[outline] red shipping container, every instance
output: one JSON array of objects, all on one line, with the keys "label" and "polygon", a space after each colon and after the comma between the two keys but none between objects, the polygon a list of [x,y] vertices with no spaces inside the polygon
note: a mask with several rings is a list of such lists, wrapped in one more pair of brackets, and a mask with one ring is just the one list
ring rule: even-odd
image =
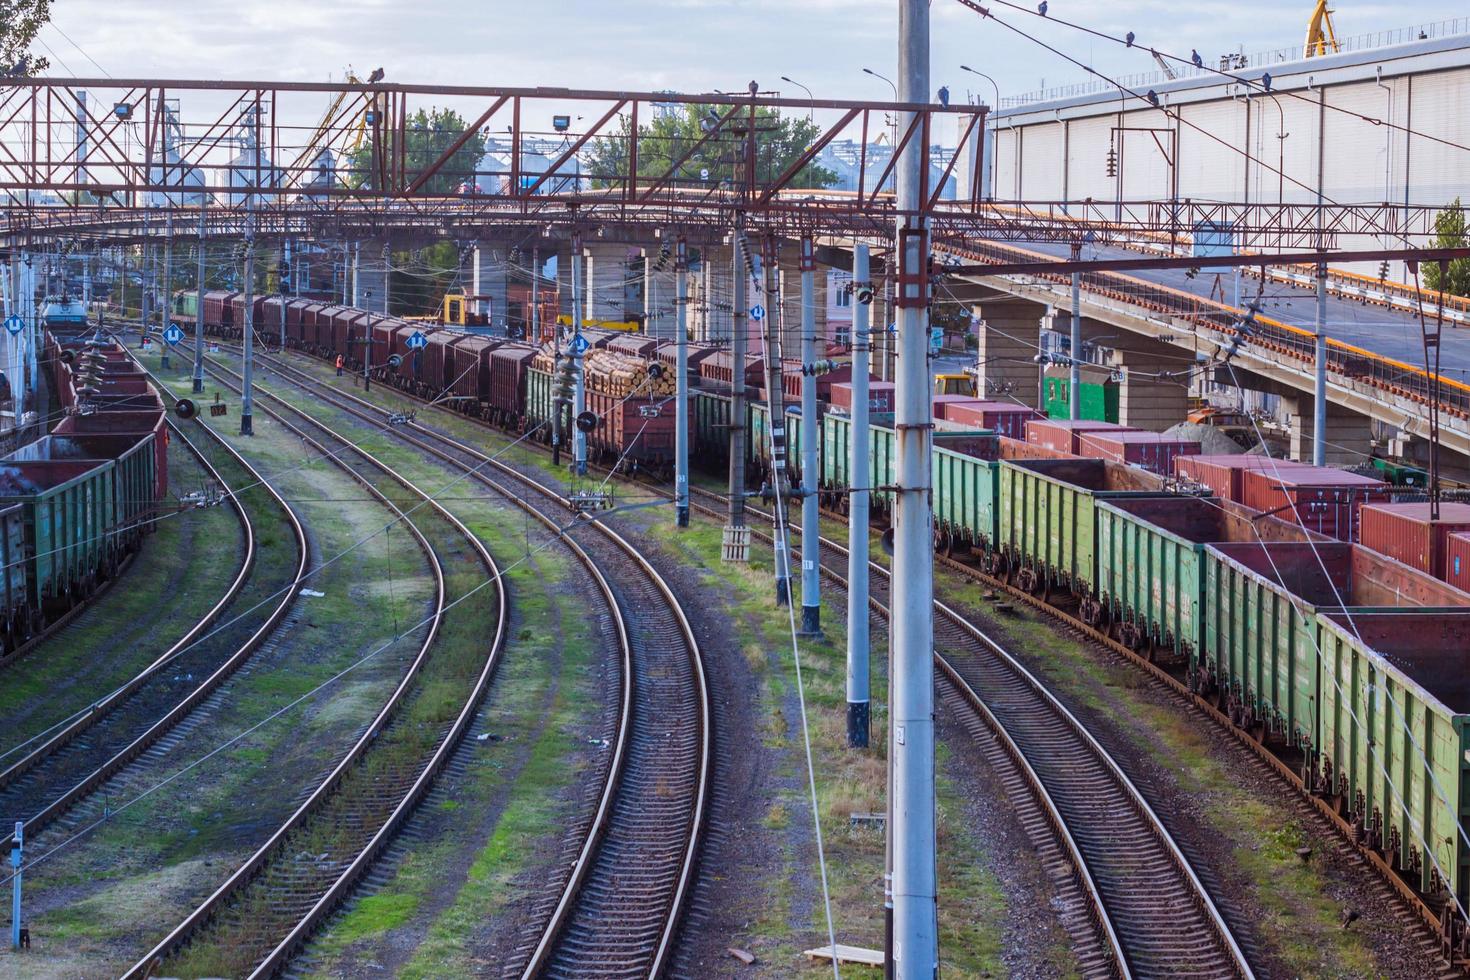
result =
[{"label": "red shipping container", "polygon": [[1442,579],[1447,579],[1446,565],[1449,535],[1470,532],[1470,504],[1450,502],[1441,503],[1439,520],[1431,523],[1429,502],[1378,503],[1363,507],[1360,517],[1360,544]]},{"label": "red shipping container", "polygon": [[1242,492],[1244,505],[1263,512],[1271,512],[1285,520],[1294,520],[1315,531],[1349,542],[1356,541],[1359,511],[1365,503],[1387,502],[1392,499],[1383,481],[1335,469],[1298,464],[1290,468],[1266,469],[1248,469],[1243,472]]},{"label": "red shipping container", "polygon": [[[869,380],[868,402],[870,413],[892,413],[895,409],[895,394],[896,388],[895,383]],[[833,408],[844,410],[850,414],[853,403],[852,399],[853,385],[851,381],[833,384],[831,390],[831,404]]]},{"label": "red shipping container", "polygon": [[1174,474],[1176,478],[1197,483],[1209,488],[1215,495],[1239,503],[1243,502],[1243,489],[1242,474],[1248,470],[1283,470],[1307,465],[1288,460],[1273,459],[1268,456],[1245,454],[1177,456],[1174,461]]},{"label": "red shipping container", "polygon": [[1039,418],[1033,418],[1025,423],[1024,435],[1025,441],[1055,451],[1080,456],[1079,438],[1083,433],[1108,431],[1115,432],[1139,430],[1113,423],[1091,420],[1070,420]]},{"label": "red shipping container", "polygon": [[1200,454],[1200,445],[1197,441],[1174,439],[1160,433],[1146,432],[1094,432],[1081,434],[1079,440],[1080,456],[1093,456],[1138,466],[1161,475],[1172,475],[1175,458]]},{"label": "red shipping container", "polygon": [[1456,533],[1448,536],[1446,554],[1446,579],[1449,584],[1466,592],[1470,592],[1470,533]]},{"label": "red shipping container", "polygon": [[1027,431],[1026,427],[1030,421],[1043,418],[1040,413],[1024,405],[995,401],[971,401],[944,404],[944,420],[977,429],[987,429],[1011,438],[1023,438]]}]

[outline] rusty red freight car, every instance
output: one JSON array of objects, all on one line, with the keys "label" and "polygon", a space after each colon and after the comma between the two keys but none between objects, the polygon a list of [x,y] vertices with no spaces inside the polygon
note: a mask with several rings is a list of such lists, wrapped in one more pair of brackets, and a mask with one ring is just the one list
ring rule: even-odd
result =
[{"label": "rusty red freight car", "polygon": [[1470,533],[1470,504],[1458,502],[1442,502],[1438,520],[1431,518],[1431,505],[1427,502],[1397,502],[1364,505],[1360,515],[1360,544],[1442,579],[1447,579],[1448,540],[1453,534]]},{"label": "rusty red freight car", "polygon": [[1025,423],[1025,441],[1045,448],[1074,455],[1080,455],[1080,438],[1083,433],[1094,432],[1139,431],[1114,423],[1092,420],[1031,419]]},{"label": "rusty red freight car", "polygon": [[1265,456],[1244,454],[1183,455],[1175,458],[1173,471],[1176,478],[1204,486],[1217,496],[1239,503],[1243,502],[1243,474],[1249,470],[1284,470],[1306,465],[1289,460],[1273,459]]},{"label": "rusty red freight car", "polygon": [[1092,432],[1082,434],[1079,439],[1080,456],[1093,456],[1140,467],[1162,475],[1172,475],[1175,458],[1200,454],[1199,441],[1175,439],[1156,432],[1141,431],[1137,432]]}]

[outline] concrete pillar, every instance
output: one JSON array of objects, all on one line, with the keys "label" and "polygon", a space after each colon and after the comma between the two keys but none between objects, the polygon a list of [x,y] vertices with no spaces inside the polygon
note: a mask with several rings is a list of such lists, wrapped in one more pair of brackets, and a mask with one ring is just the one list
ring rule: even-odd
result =
[{"label": "concrete pillar", "polygon": [[[1372,438],[1372,420],[1368,417],[1328,401],[1326,416],[1325,466],[1351,466],[1365,461],[1371,448]],[[1312,394],[1302,393],[1296,396],[1282,395],[1282,407],[1287,417],[1291,435],[1290,453],[1293,459],[1312,463],[1314,436],[1314,400]]]},{"label": "concrete pillar", "polygon": [[977,360],[983,398],[1015,402],[1034,408],[1039,406],[1040,366],[1035,359],[1039,352],[1042,318],[1047,310],[1043,305],[1024,300],[999,299],[987,301],[973,308],[973,315],[979,319]]},{"label": "concrete pillar", "polygon": [[572,292],[571,283],[572,249],[569,241],[555,242],[556,268],[556,282],[558,291],[559,309],[559,315],[570,318],[572,314]]},{"label": "concrete pillar", "polygon": [[363,241],[355,254],[355,302],[360,308],[383,314],[387,314],[389,295],[389,272],[388,265],[391,253],[385,252],[386,241],[382,240]]},{"label": "concrete pillar", "polygon": [[476,303],[475,310],[480,316],[489,313],[491,325],[504,328],[507,323],[509,268],[508,250],[503,246],[492,246],[477,241],[471,251],[471,286],[468,292],[473,296],[485,298]]},{"label": "concrete pillar", "polygon": [[625,291],[628,269],[629,249],[627,245],[596,240],[584,245],[586,299],[583,312],[584,320],[604,320],[621,321],[627,318],[628,312]]},{"label": "concrete pillar", "polygon": [[[1114,349],[1109,359],[1109,365],[1119,370],[1122,376],[1119,393],[1119,422],[1124,425],[1150,431],[1163,431],[1183,421],[1187,413],[1191,368],[1190,353],[1166,348],[1162,351],[1130,348]],[[1119,343],[1133,344],[1138,342],[1120,340]]]}]

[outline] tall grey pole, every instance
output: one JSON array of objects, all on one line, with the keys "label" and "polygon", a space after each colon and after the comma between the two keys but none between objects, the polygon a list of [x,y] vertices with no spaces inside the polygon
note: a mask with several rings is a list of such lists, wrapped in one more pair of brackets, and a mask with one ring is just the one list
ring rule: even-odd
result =
[{"label": "tall grey pole", "polygon": [[172,210],[166,214],[166,227],[162,279],[163,286],[162,299],[164,314],[161,318],[161,327],[166,328],[171,318],[173,305],[172,296]]},{"label": "tall grey pole", "polygon": [[[532,254],[532,270],[531,274],[532,282],[530,318],[530,329],[525,339],[532,343],[540,343],[541,274],[540,269],[539,247],[533,247]],[[560,338],[553,338],[559,343]]]},{"label": "tall grey pole", "polygon": [[[1080,274],[1074,271],[1071,275],[1071,299],[1072,307],[1070,337],[1069,376],[1069,419],[1080,420],[1080,388],[1081,382],[1080,361],[1081,343]],[[1073,243],[1072,252],[1074,261],[1080,259],[1081,250],[1080,243]],[[1037,406],[1044,410],[1045,406],[1044,401]]]},{"label": "tall grey pole", "polygon": [[[928,148],[923,139],[909,140],[897,169],[898,246],[897,251],[898,361],[896,376],[896,476],[891,616],[890,761],[893,791],[889,798],[893,873],[893,930],[888,952],[897,980],[933,980],[938,971],[933,661],[933,570],[930,454],[933,422],[928,380],[928,243],[922,189],[928,164]],[[929,0],[900,0],[899,101],[923,104],[929,100]],[[920,122],[915,112],[904,111],[901,122],[907,128]]]},{"label": "tall grey pole", "polygon": [[202,393],[204,389],[204,329],[203,325],[206,270],[206,247],[205,242],[206,216],[204,200],[201,196],[199,220],[199,238],[197,258],[197,281],[196,310],[194,336],[194,358],[192,382],[192,393]]},{"label": "tall grey pole", "polygon": [[688,527],[690,514],[689,487],[689,414],[687,317],[688,299],[688,259],[686,239],[681,235],[677,241],[676,266],[676,395],[675,458],[676,471],[675,484],[676,524],[680,527]]},{"label": "tall grey pole", "polygon": [[24,831],[24,821],[16,821],[11,846],[12,886],[12,949],[18,952],[21,947],[23,851]]},{"label": "tall grey pole", "polygon": [[254,332],[253,313],[254,235],[254,210],[247,212],[246,223],[243,286],[243,313],[242,334],[243,354],[241,420],[240,435],[253,435],[253,336]]},{"label": "tall grey pole", "polygon": [[870,665],[868,556],[869,534],[869,381],[871,340],[869,306],[858,299],[858,290],[867,286],[870,274],[868,245],[859,243],[854,246],[852,281],[854,293],[853,309],[852,418],[850,452],[848,609],[847,614],[847,730],[849,747],[865,748],[869,745],[870,717]]},{"label": "tall grey pole", "polygon": [[751,275],[747,266],[746,243],[738,218],[732,237],[731,368],[731,405],[729,421],[729,479],[728,522],[724,535],[724,555],[731,560],[742,562],[748,560],[745,515],[747,437],[746,420],[747,405],[744,375],[747,353],[747,286]]},{"label": "tall grey pole", "polygon": [[801,390],[802,488],[802,588],[801,633],[811,636],[821,636],[820,559],[820,521],[816,489],[819,481],[818,464],[817,396],[815,371],[818,358],[815,309],[815,260],[813,239],[803,236],[799,261],[801,280],[801,353],[803,368]]},{"label": "tall grey pole", "polygon": [[151,298],[150,294],[152,267],[152,252],[148,237],[149,214],[145,211],[143,216],[144,236],[140,257],[140,346],[148,334],[151,311]]},{"label": "tall grey pole", "polygon": [[286,345],[286,296],[287,286],[292,274],[291,269],[292,258],[289,240],[283,240],[282,269],[285,273],[284,277],[278,279],[278,290],[280,303],[279,332],[279,349],[284,352]]},{"label": "tall grey pole", "polygon": [[[775,509],[778,520],[785,517],[789,528],[789,511],[787,493],[787,448],[783,369],[780,345],[780,320],[783,303],[779,287],[779,275],[776,239],[772,236],[766,239],[763,334],[764,365],[767,393],[768,418],[767,433],[771,464],[771,487],[777,502]],[[778,527],[773,537],[776,602],[778,606],[790,605],[790,565],[789,536]]]},{"label": "tall grey pole", "polygon": [[1326,263],[1319,263],[1316,272],[1317,301],[1316,305],[1315,372],[1313,415],[1314,429],[1313,452],[1313,464],[1319,466],[1325,466],[1326,444],[1327,397],[1326,290]]},{"label": "tall grey pole", "polygon": [[573,295],[572,299],[573,319],[572,355],[575,380],[573,398],[573,471],[575,475],[586,475],[587,455],[586,433],[576,423],[577,418],[585,411],[585,388],[584,361],[580,351],[583,317],[580,299],[583,293],[582,273],[583,269],[581,236],[577,233],[573,239],[571,276]]}]

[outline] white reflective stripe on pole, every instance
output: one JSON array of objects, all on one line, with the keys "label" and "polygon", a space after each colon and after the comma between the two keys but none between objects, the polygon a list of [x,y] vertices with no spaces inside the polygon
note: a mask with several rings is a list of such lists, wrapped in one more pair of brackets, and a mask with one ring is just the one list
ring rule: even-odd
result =
[{"label": "white reflective stripe on pole", "polygon": [[820,634],[820,518],[816,490],[818,483],[817,465],[818,443],[815,364],[818,358],[815,309],[815,276],[812,239],[806,238],[801,241],[801,355],[804,368],[801,386],[801,458],[802,486],[806,493],[802,500],[802,622],[802,633]]},{"label": "white reflective stripe on pole", "polygon": [[575,382],[574,386],[572,439],[573,443],[573,471],[577,476],[586,474],[587,452],[586,434],[576,423],[577,418],[585,411],[585,381],[584,358],[577,350],[583,322],[581,299],[583,292],[583,259],[580,238],[576,238],[572,250],[572,289],[573,343],[572,352]]},{"label": "white reflective stripe on pole", "polygon": [[[928,315],[923,299],[928,255],[917,247],[924,242],[925,221],[911,215],[925,207],[922,192],[928,165],[928,148],[921,137],[908,140],[897,169],[897,209],[908,213],[898,221],[899,272],[914,277],[910,283],[898,283],[898,369],[896,373],[896,470],[894,555],[892,566],[892,637],[891,724],[893,888],[894,908],[891,954],[897,980],[934,980],[938,965],[933,662],[933,565],[930,490],[932,408],[928,379]],[[929,103],[929,0],[900,0],[899,102]],[[899,119],[905,130],[916,123],[915,113],[905,111]]]},{"label": "white reflective stripe on pole", "polygon": [[676,525],[682,527],[689,526],[689,408],[687,316],[688,294],[688,268],[687,243],[681,236],[677,243],[676,272],[676,361],[675,485]]},{"label": "white reflective stripe on pole", "polygon": [[1317,302],[1316,307],[1315,368],[1313,412],[1313,464],[1319,466],[1325,466],[1327,403],[1327,359],[1326,328],[1326,308],[1327,296],[1325,263],[1317,266]]},{"label": "white reflective stripe on pole", "polygon": [[852,338],[853,342],[851,427],[849,453],[849,552],[847,628],[848,646],[847,668],[848,744],[853,747],[867,747],[869,739],[870,695],[869,576],[868,561],[869,531],[869,426],[870,308],[857,300],[857,290],[870,280],[868,245],[856,244],[854,250],[852,282],[854,288]]}]

